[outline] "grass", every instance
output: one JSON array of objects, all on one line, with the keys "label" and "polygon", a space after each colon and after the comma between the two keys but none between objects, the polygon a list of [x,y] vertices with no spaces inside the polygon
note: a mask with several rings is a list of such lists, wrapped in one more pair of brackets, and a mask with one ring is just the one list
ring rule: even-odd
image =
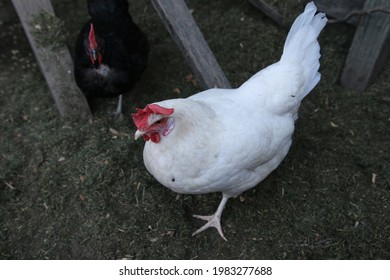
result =
[{"label": "grass", "polygon": [[[134,19],[148,35],[152,49],[148,68],[138,85],[125,99],[125,119],[113,119],[108,112],[114,109],[116,100],[102,100],[90,122],[61,121],[10,2],[1,0],[0,8],[8,14],[1,23],[0,42],[0,108],[0,259],[290,259],[390,259],[389,203],[390,199],[389,112],[390,67],[387,63],[373,84],[363,94],[345,90],[337,84],[355,29],[342,25],[329,25],[320,36],[322,53],[321,66],[322,80],[302,104],[292,148],[282,165],[255,188],[243,194],[243,199],[230,199],[224,212],[222,223],[228,242],[223,241],[213,228],[193,238],[191,233],[203,224],[191,215],[213,213],[220,200],[220,194],[178,196],[158,183],[147,173],[142,160],[143,141],[135,142],[132,136],[135,130],[129,113],[150,102],[179,96],[186,97],[201,90],[184,78],[192,72],[165,30],[149,1],[133,1],[129,7]],[[279,59],[286,33],[245,1],[199,1],[188,1],[194,16],[232,85],[238,86],[258,70]],[[87,17],[84,1],[56,1],[54,2],[57,15],[64,20],[71,50],[78,31]],[[291,19],[303,9],[299,2],[292,0],[277,6]]]},{"label": "grass", "polygon": [[49,50],[58,51],[66,44],[66,40],[68,35],[63,21],[53,15],[52,15],[45,11],[43,11],[35,17],[31,23],[34,27],[33,32],[38,46],[45,48],[46,46]]}]

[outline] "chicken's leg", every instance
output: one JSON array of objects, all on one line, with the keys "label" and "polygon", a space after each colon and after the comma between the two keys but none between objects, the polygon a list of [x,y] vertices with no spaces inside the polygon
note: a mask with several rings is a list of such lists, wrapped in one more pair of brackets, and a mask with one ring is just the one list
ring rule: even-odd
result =
[{"label": "chicken's leg", "polygon": [[114,112],[114,116],[118,117],[122,115],[122,107],[123,99],[123,95],[121,95],[123,94],[119,95],[119,97],[116,111]]},{"label": "chicken's leg", "polygon": [[221,227],[220,220],[221,216],[225,206],[229,198],[223,194],[223,197],[219,205],[217,210],[213,215],[209,216],[193,215],[193,217],[194,217],[208,221],[206,224],[193,233],[193,236],[205,230],[210,227],[215,227],[218,231],[221,237],[226,241],[228,240],[224,237],[224,235]]}]

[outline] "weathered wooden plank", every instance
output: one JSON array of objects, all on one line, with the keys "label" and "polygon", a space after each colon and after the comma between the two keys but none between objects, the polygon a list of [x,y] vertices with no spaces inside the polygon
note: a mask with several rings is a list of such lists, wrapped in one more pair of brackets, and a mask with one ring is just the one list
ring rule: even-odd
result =
[{"label": "weathered wooden plank", "polygon": [[159,15],[164,23],[171,36],[180,49],[191,68],[195,76],[198,80],[201,86],[206,89],[215,87],[222,88],[231,88],[230,84],[219,65],[202,34],[188,8],[184,0],[152,0],[153,5]]},{"label": "weathered wooden plank", "polygon": [[[370,14],[364,16],[356,31],[345,65],[341,78],[341,83],[345,88],[363,91],[372,81],[389,55],[390,51],[390,14],[387,14],[378,12]],[[367,0],[364,6],[364,9],[368,9],[376,7],[390,8],[390,1],[386,0]]]},{"label": "weathered wooden plank", "polygon": [[[344,17],[353,10],[360,10],[364,7],[365,0],[315,0],[315,4],[316,4],[319,11],[324,12],[328,15],[338,20]],[[358,17],[353,17],[346,21],[348,23],[356,26],[359,22],[360,18]]]},{"label": "weathered wooden plank", "polygon": [[250,3],[261,11],[267,16],[273,20],[279,25],[285,28],[286,28],[290,25],[288,24],[287,24],[283,16],[277,12],[274,8],[265,1],[263,0],[248,0]]},{"label": "weathered wooden plank", "polygon": [[[39,65],[48,85],[58,110],[62,117],[74,116],[83,118],[87,118],[91,117],[91,113],[85,97],[78,88],[73,77],[73,66],[71,57],[68,49],[65,44],[58,44],[55,49],[49,46],[44,45],[37,37],[37,30],[43,27],[36,23],[37,19],[44,13],[54,16],[54,11],[52,6],[50,0],[36,0],[32,1],[20,0],[12,0],[12,1],[23,27]],[[47,41],[54,40],[56,38],[46,38]]]}]

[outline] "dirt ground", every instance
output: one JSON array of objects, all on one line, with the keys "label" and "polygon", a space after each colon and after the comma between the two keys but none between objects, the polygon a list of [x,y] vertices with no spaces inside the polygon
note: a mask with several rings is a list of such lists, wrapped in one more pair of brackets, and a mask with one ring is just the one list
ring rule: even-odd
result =
[{"label": "dirt ground", "polygon": [[[130,1],[130,10],[135,20],[148,35],[151,46],[150,59],[147,70],[135,89],[125,99],[125,118],[117,120],[108,113],[115,109],[116,100],[102,100],[90,121],[61,121],[10,1],[0,0],[0,255],[0,259],[390,259],[390,164],[389,155],[390,115],[390,64],[385,65],[373,84],[363,93],[348,91],[339,86],[338,82],[354,33],[354,28],[343,24],[328,25],[320,36],[322,80],[302,104],[292,146],[288,155],[279,168],[255,188],[244,193],[242,197],[229,201],[222,217],[222,223],[228,242],[223,241],[213,228],[195,237],[190,236],[203,222],[193,218],[191,214],[212,214],[222,198],[220,194],[190,195],[180,196],[159,184],[147,173],[142,160],[143,141],[135,142],[132,136],[136,129],[129,116],[135,109],[153,101],[177,97],[186,97],[201,90],[187,78],[191,71],[159,19],[149,0]],[[188,4],[217,59],[233,86],[238,86],[260,69],[279,59],[287,32],[263,15],[246,1],[224,0],[189,0]],[[54,5],[58,16],[65,21],[71,50],[79,29],[87,18],[85,1],[55,0]],[[299,0],[275,1],[284,15],[292,19],[304,9]]]}]

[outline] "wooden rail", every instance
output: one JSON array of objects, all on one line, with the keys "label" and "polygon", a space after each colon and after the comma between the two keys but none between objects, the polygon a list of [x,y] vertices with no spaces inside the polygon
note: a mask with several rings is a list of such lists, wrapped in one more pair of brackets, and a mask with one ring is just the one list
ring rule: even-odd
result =
[{"label": "wooden rail", "polygon": [[229,82],[208,45],[189,10],[184,0],[152,0],[153,5],[159,15],[164,23],[171,36],[181,51],[191,68],[195,76],[198,80],[201,86],[205,89],[217,87],[220,88],[232,88]]},{"label": "wooden rail", "polygon": [[[65,44],[57,46],[54,50],[49,46],[43,45],[37,37],[37,31],[42,27],[35,22],[43,13],[55,17],[54,11],[52,6],[50,0],[36,0],[32,1],[20,0],[11,0],[14,6],[39,65],[59,112],[62,117],[68,117],[73,116],[81,118],[91,118],[91,113],[86,98],[76,85],[73,75],[73,66],[71,57],[68,49]],[[47,38],[47,40],[54,40],[54,38]]]}]

